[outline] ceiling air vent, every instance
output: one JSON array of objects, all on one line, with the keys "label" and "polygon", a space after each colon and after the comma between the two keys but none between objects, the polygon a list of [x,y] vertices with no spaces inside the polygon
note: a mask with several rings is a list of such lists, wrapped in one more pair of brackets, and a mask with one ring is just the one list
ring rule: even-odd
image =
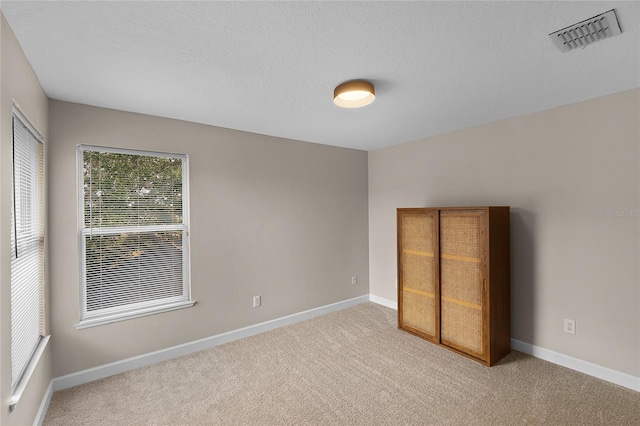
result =
[{"label": "ceiling air vent", "polygon": [[614,9],[549,34],[554,44],[564,53],[579,48],[583,48],[590,44],[621,34],[621,30]]}]

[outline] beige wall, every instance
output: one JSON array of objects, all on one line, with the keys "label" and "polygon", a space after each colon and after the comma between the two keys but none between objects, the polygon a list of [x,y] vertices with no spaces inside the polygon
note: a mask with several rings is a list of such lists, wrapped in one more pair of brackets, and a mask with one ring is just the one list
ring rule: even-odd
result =
[{"label": "beige wall", "polygon": [[[52,311],[54,375],[59,376],[172,346],[358,296],[368,294],[367,152],[288,140],[155,117],[98,108],[52,100],[50,104],[50,198],[49,209],[51,256]],[[76,148],[77,144],[88,144],[189,154],[191,211],[191,272],[192,294],[197,303],[194,307],[77,331],[74,326],[78,321],[78,252],[76,190]],[[262,308],[252,308],[253,295],[262,295]],[[358,285],[351,285],[351,275],[358,275]]]},{"label": "beige wall", "polygon": [[[640,217],[607,217],[607,210],[640,210],[640,163],[639,90],[633,90],[375,151],[369,153],[370,290],[373,295],[396,300],[395,208],[399,207],[489,205],[510,205],[512,229],[512,337],[519,340],[635,376],[640,378],[640,278],[639,267]],[[570,335],[563,332],[563,318],[576,320],[577,335]]]},{"label": "beige wall", "polygon": [[38,409],[51,379],[51,345],[46,349],[15,411],[9,413],[9,401],[11,397],[10,328],[10,261],[11,209],[12,127],[11,123],[12,105],[14,101],[18,104],[31,122],[45,137],[45,149],[48,156],[48,142],[46,138],[48,127],[48,100],[3,14],[0,12],[1,29],[0,44],[0,209],[0,280],[0,356],[0,401],[0,425],[17,425],[32,424],[36,417]]}]

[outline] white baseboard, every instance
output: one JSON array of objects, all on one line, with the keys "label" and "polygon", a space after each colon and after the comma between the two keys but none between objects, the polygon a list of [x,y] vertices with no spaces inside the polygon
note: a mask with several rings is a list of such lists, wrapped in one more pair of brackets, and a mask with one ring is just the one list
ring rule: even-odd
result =
[{"label": "white baseboard", "polygon": [[35,426],[41,426],[44,422],[48,409],[54,390],[53,383],[53,379],[49,384],[46,390],[35,418],[34,423]]},{"label": "white baseboard", "polygon": [[585,361],[544,348],[511,338],[511,345],[512,349],[522,352],[540,359],[542,359],[597,378],[640,392],[640,378]]},{"label": "white baseboard", "polygon": [[[640,378],[575,358],[544,348],[511,338],[511,348],[518,351],[552,363],[563,366],[606,381],[640,392]],[[369,295],[369,301],[397,310],[397,302],[374,295]]]},{"label": "white baseboard", "polygon": [[[191,342],[123,360],[55,378],[51,382],[45,394],[38,413],[36,424],[42,424],[53,392],[97,380],[117,374],[202,350],[284,326],[292,324],[370,301],[397,310],[397,302],[377,296],[369,294],[290,315],[228,332]],[[511,345],[513,349],[530,355],[601,379],[640,392],[640,378],[613,370],[511,338]]]},{"label": "white baseboard", "polygon": [[397,310],[397,302],[389,299],[384,298],[370,294],[368,299],[372,302],[385,306],[392,309]]},{"label": "white baseboard", "polygon": [[247,337],[277,328],[364,303],[370,300],[370,295],[365,295],[312,309],[217,335],[130,358],[78,372],[55,378],[52,380],[54,392],[107,377],[163,361],[210,348],[242,338]]}]

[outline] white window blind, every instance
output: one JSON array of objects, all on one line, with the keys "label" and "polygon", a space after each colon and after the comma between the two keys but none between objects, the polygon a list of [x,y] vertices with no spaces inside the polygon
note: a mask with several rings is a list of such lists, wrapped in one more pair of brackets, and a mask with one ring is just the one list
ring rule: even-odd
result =
[{"label": "white window blind", "polygon": [[188,222],[187,157],[183,155],[146,152],[80,145],[78,149],[80,194],[80,241],[82,256],[81,320],[79,326],[88,326],[193,305],[190,301],[188,271]]},{"label": "white window blind", "polygon": [[13,126],[13,157],[11,259],[11,359],[12,393],[16,392],[22,381],[31,360],[44,334],[44,232],[43,228],[44,184],[44,156],[43,145],[24,119],[15,111],[12,118]]}]

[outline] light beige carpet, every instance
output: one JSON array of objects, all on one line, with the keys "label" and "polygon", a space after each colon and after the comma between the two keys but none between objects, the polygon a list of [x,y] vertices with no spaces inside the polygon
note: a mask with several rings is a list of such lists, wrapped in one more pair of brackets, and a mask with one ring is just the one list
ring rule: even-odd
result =
[{"label": "light beige carpet", "polygon": [[371,303],[358,306],[240,340],[190,355],[54,393],[44,425],[343,425],[505,425],[538,424],[563,425],[579,424],[640,425],[640,393],[519,353],[514,352],[494,367],[489,368],[396,329],[396,311]]}]

